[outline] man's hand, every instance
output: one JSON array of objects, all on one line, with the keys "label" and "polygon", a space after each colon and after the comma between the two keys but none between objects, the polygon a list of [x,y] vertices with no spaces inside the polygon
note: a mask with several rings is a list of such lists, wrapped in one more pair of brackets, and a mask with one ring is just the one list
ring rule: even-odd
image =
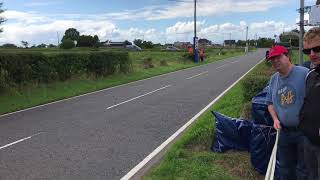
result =
[{"label": "man's hand", "polygon": [[272,118],[274,123],[273,122],[273,127],[277,130],[281,129],[280,121],[279,120],[276,112],[273,105],[271,104],[269,105],[268,106],[268,110]]},{"label": "man's hand", "polygon": [[278,119],[274,119],[274,123],[273,127],[277,130],[281,129],[280,121]]}]

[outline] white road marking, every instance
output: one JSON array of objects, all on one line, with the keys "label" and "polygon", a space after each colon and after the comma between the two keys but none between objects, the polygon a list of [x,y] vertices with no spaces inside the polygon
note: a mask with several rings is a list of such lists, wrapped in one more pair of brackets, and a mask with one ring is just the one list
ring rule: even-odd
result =
[{"label": "white road marking", "polygon": [[0,147],[0,150],[13,145],[24,141],[32,138],[33,137],[38,135],[42,133],[38,133],[33,135],[19,140],[11,143],[4,146]]},{"label": "white road marking", "polygon": [[204,74],[208,73],[208,71],[206,71],[201,73],[200,73],[196,75],[192,76],[186,79],[188,80],[201,75]]},{"label": "white road marking", "polygon": [[111,106],[105,109],[107,109],[108,110],[123,104],[134,100],[142,97],[156,92],[169,87],[172,85],[168,85],[163,87],[150,92],[136,97],[125,101],[115,105]]},{"label": "white road marking", "polygon": [[190,120],[178,130],[164,142],[159,146],[152,152],[142,161],[138,164],[119,180],[128,180],[131,178],[142,168],[153,158],[159,153],[172,141],[176,138],[189,126],[202,114],[208,109],[217,101],[227,92],[234,86],[244,77],[250,72],[259,64],[262,62],[263,62],[264,59],[263,59],[258,63],[242,76],[237,80],[230,86],[217,97],[211,102],[203,109],[198,113]]},{"label": "white road marking", "polygon": [[223,65],[218,67],[215,69],[219,69],[226,66],[227,65],[229,64],[225,64]]},{"label": "white road marking", "polygon": [[235,63],[239,62],[239,60],[231,62],[232,64]]}]

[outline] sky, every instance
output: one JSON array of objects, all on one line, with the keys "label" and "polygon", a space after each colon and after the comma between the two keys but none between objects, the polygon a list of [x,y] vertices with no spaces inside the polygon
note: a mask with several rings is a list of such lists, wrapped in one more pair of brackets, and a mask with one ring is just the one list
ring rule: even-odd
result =
[{"label": "sky", "polygon": [[[194,0],[188,0],[77,0],[2,0],[3,7],[6,11],[0,15],[4,17],[8,20],[0,26],[4,30],[0,35],[0,44],[11,43],[21,46],[21,41],[27,41],[31,45],[37,45],[42,43],[49,44],[57,44],[62,38],[66,29],[71,28],[76,28],[80,33],[80,35],[97,35],[102,42],[108,40],[115,41],[119,41],[139,39],[156,43],[172,43],[178,41],[187,42],[191,42],[194,35],[194,21],[193,17],[194,7]],[[205,38],[215,43],[221,43],[225,40],[233,39],[238,40],[245,40],[246,36],[246,28],[248,25],[248,38],[253,39],[261,37],[273,37],[283,32],[298,28],[296,24],[299,18],[299,14],[297,10],[300,6],[300,0],[197,0],[197,36],[200,38]],[[316,0],[305,0],[305,6],[315,5]]]}]

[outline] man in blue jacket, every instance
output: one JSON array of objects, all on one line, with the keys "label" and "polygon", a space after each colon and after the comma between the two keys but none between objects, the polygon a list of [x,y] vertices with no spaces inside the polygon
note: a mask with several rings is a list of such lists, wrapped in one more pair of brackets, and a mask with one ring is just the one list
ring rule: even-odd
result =
[{"label": "man in blue jacket", "polygon": [[303,156],[303,150],[304,136],[298,127],[299,123],[299,112],[303,104],[305,93],[305,79],[308,72],[308,68],[296,66],[291,63],[288,51],[284,46],[274,46],[269,53],[268,60],[272,62],[272,66],[277,71],[271,78],[269,86],[270,86],[267,97],[268,109],[274,122],[274,128],[280,131],[278,149],[278,155],[280,168],[279,171],[281,180],[300,180],[307,178]]}]

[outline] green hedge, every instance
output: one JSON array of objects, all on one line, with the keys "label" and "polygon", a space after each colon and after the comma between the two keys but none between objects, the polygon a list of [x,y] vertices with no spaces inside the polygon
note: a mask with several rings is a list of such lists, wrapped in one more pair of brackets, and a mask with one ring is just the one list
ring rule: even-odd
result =
[{"label": "green hedge", "polygon": [[251,101],[252,98],[258,93],[265,88],[270,78],[269,76],[259,75],[250,75],[246,77],[245,77],[242,82],[241,85],[243,86],[244,92],[244,101]]},{"label": "green hedge", "polygon": [[72,75],[88,73],[98,76],[106,76],[118,72],[127,73],[131,70],[132,64],[131,60],[129,59],[128,52],[105,52],[61,53],[46,55],[40,52],[30,52],[12,53],[0,53],[0,92],[9,84],[22,84],[32,82],[42,82],[47,83],[51,81],[59,80],[63,81],[69,79]]}]

